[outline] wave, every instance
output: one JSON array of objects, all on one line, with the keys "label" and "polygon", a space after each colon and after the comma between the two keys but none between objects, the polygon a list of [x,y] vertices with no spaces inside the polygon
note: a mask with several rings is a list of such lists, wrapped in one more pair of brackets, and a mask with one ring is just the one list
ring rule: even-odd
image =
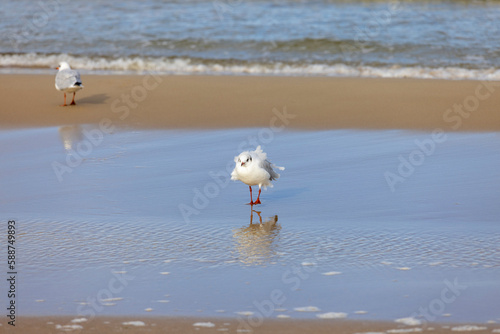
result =
[{"label": "wave", "polygon": [[26,54],[0,54],[0,68],[3,68],[3,72],[18,72],[24,69],[44,69],[55,68],[60,61],[66,61],[74,68],[84,71],[93,72],[118,74],[140,74],[144,72],[152,72],[160,74],[168,74],[191,75],[195,74],[214,75],[268,75],[291,76],[330,76],[353,77],[401,78],[441,79],[454,80],[466,79],[475,80],[500,80],[500,69],[496,68],[478,69],[473,69],[457,67],[445,67],[405,66],[394,65],[390,66],[359,65],[338,63],[329,64],[321,63],[250,62],[235,60],[223,60],[182,58],[130,56],[114,58],[98,56],[79,56],[64,54],[45,54],[30,53]]},{"label": "wave", "polygon": [[[257,40],[253,39],[237,40],[213,39],[203,38],[166,39],[166,38],[153,39],[146,42],[142,41],[137,41],[135,47],[139,48],[143,47],[147,47],[182,50],[194,50],[198,51],[215,50],[252,50],[261,52],[270,51],[275,51],[316,52],[327,51],[331,53],[343,52],[349,50],[356,50],[361,51],[365,49],[385,51],[396,49],[394,45],[389,45],[375,41],[362,41],[347,39],[313,38],[306,37],[304,38],[280,40]],[[402,51],[406,51],[410,46],[410,44],[402,44],[396,46]]]}]

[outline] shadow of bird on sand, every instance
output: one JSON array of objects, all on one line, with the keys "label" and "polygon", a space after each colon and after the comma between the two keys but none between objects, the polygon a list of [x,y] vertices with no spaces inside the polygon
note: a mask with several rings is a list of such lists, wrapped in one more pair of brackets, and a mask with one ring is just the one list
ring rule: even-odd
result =
[{"label": "shadow of bird on sand", "polygon": [[108,95],[104,94],[95,94],[93,95],[81,98],[78,100],[78,104],[103,104],[109,97]]}]

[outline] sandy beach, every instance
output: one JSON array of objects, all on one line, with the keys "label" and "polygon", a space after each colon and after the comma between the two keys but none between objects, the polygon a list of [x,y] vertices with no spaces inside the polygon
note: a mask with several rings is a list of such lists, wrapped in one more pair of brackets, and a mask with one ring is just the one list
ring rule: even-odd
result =
[{"label": "sandy beach", "polygon": [[181,76],[156,76],[147,74],[143,76],[111,75],[82,75],[84,89],[76,94],[77,106],[59,107],[63,100],[63,94],[54,89],[54,75],[0,75],[0,98],[3,104],[0,113],[0,127],[7,128],[58,126],[69,124],[97,124],[107,118],[115,125],[127,127],[164,129],[252,127],[269,127],[274,115],[273,109],[293,115],[294,119],[288,127],[299,129],[402,129],[431,131],[438,128],[448,131],[500,131],[500,114],[497,109],[500,102],[500,83],[496,82],[407,79],[378,79],[295,77]]},{"label": "sandy beach", "polygon": [[[64,96],[54,88],[52,75],[0,75],[0,131],[4,161],[0,168],[3,210],[7,218],[18,221],[22,279],[19,283],[18,324],[14,330],[3,321],[0,332],[32,333],[164,333],[242,332],[268,333],[400,333],[414,331],[490,333],[498,327],[498,219],[498,132],[500,128],[500,82],[299,77],[170,76],[82,75],[84,89],[76,94],[76,106],[60,107]],[[262,192],[263,206],[247,207],[248,186],[228,180],[234,157],[244,147],[262,144],[273,162],[287,167],[275,187]],[[268,301],[277,289],[286,297],[274,304],[269,315],[255,306]],[[261,325],[246,327],[241,325],[242,314],[264,317]],[[108,287],[116,278],[126,283],[119,289]],[[318,319],[324,315],[346,319]],[[145,325],[123,324],[140,320]],[[433,310],[430,317],[420,309]]]}]

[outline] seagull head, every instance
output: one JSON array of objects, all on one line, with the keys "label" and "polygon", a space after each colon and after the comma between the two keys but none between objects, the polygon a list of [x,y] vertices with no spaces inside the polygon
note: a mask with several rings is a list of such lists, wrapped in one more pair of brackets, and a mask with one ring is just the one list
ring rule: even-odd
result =
[{"label": "seagull head", "polygon": [[64,62],[60,62],[58,67],[55,69],[59,70],[70,69],[70,67],[68,63],[63,61]]},{"label": "seagull head", "polygon": [[241,167],[246,167],[252,162],[252,158],[249,154],[243,153],[238,156],[237,164],[240,164]]}]

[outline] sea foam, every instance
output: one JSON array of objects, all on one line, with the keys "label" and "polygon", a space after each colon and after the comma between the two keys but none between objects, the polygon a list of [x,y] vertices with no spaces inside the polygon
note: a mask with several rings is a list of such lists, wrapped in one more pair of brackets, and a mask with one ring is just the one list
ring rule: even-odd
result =
[{"label": "sea foam", "polygon": [[187,58],[149,57],[134,56],[126,57],[78,56],[66,54],[49,54],[28,53],[24,54],[0,54],[0,68],[4,68],[2,72],[15,72],[21,69],[52,69],[61,61],[66,61],[74,68],[85,71],[96,71],[104,73],[127,74],[150,72],[161,74],[169,74],[192,75],[198,74],[221,75],[267,75],[290,76],[322,76],[345,77],[411,78],[461,80],[459,79],[482,80],[500,80],[500,69],[493,68],[477,69],[469,69],[451,66],[434,68],[422,66],[401,66],[397,65],[380,67],[361,65],[352,65],[340,63],[330,64],[291,63],[273,62],[262,63],[256,62],[228,62],[221,60],[203,60]]}]

